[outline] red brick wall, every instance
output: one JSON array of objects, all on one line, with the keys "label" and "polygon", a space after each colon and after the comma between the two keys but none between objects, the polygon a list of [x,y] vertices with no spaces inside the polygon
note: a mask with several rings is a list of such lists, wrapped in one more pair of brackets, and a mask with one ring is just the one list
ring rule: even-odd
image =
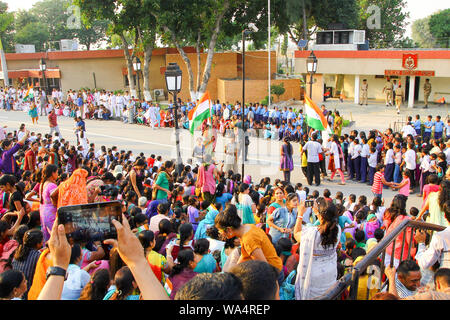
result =
[{"label": "red brick wall", "polygon": [[[242,101],[242,80],[231,80],[217,79],[217,86],[219,87],[218,94],[218,99],[222,102],[220,103],[227,102],[233,103],[237,101]],[[268,95],[268,80],[245,80],[245,103],[255,102],[259,102]],[[288,100],[293,98],[297,100],[301,99],[300,79],[279,79],[277,80],[272,80],[270,84],[275,85],[283,83],[286,90],[284,94],[280,96],[280,100]],[[278,102],[278,97],[273,95],[274,103]]]}]

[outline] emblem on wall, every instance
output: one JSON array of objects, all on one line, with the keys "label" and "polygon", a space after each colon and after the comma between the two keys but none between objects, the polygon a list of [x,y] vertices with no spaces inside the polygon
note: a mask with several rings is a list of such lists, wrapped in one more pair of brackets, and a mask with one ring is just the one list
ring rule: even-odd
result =
[{"label": "emblem on wall", "polygon": [[403,54],[402,65],[403,68],[410,70],[416,69],[418,65],[418,54],[413,54],[407,53],[409,54]]}]

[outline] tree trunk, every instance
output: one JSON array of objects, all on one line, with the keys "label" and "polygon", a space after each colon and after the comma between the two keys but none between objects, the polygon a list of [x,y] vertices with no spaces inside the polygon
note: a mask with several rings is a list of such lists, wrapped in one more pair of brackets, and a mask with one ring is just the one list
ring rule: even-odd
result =
[{"label": "tree trunk", "polygon": [[[303,32],[304,40],[306,40],[308,41],[308,36],[306,12],[305,0],[303,0]],[[308,47],[308,42],[305,49],[305,51]]]},{"label": "tree trunk", "polygon": [[220,31],[222,21],[226,12],[228,9],[230,4],[228,0],[225,0],[222,11],[217,18],[215,26],[209,45],[208,52],[204,69],[203,74],[202,82],[198,93],[199,95],[203,94],[206,90],[210,76],[215,47],[217,42],[218,35]]},{"label": "tree trunk", "polygon": [[191,102],[195,102],[197,97],[196,95],[196,91],[194,85],[194,79],[193,72],[190,60],[186,53],[183,49],[178,42],[174,33],[167,26],[163,26],[164,30],[169,33],[170,33],[172,40],[173,44],[175,45],[187,67],[188,73],[189,90],[191,97]]},{"label": "tree trunk", "polygon": [[201,67],[201,63],[200,46],[201,36],[201,32],[199,31],[196,45],[197,59],[197,76],[196,87],[196,91],[198,92],[200,88]]},{"label": "tree trunk", "polygon": [[152,54],[155,44],[155,37],[153,36],[151,40],[149,40],[144,49],[144,58],[143,79],[143,85],[144,97],[145,101],[151,101],[152,99],[150,88],[149,69],[151,60],[152,58]]},{"label": "tree trunk", "polygon": [[127,74],[129,85],[130,92],[131,96],[137,98],[136,91],[133,80],[133,72],[132,59],[132,55],[130,55],[128,48],[128,43],[123,33],[121,33],[120,36],[122,41],[124,52],[125,57],[127,64],[127,70],[128,74]]}]

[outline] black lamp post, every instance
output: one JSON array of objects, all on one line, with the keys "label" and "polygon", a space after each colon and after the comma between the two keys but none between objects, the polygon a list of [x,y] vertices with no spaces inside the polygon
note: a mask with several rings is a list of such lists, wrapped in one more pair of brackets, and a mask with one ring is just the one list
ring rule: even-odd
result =
[{"label": "black lamp post", "polygon": [[43,81],[43,89],[46,96],[47,94],[47,83],[45,74],[46,68],[46,63],[44,59],[42,58],[41,58],[39,66],[41,73],[42,71]]},{"label": "black lamp post", "polygon": [[177,162],[176,172],[180,174],[180,168],[182,163],[181,158],[180,145],[179,138],[178,115],[177,111],[178,109],[177,93],[181,92],[182,78],[182,72],[179,66],[175,63],[170,63],[166,69],[165,73],[166,85],[168,92],[173,95],[173,100],[174,104],[172,108],[174,115],[176,141]]},{"label": "black lamp post", "polygon": [[141,101],[141,97],[140,80],[141,62],[139,58],[136,55],[133,63],[133,67],[136,72],[137,79],[138,93],[139,101]]},{"label": "black lamp post", "polygon": [[246,36],[252,33],[253,32],[257,32],[258,30],[256,26],[252,23],[250,23],[248,28],[243,30],[242,33],[242,77],[243,81],[242,82],[242,101],[241,106],[242,128],[243,139],[242,144],[242,180],[244,177],[244,165],[246,157],[245,150],[245,136],[246,132],[245,119],[245,112],[244,108],[245,104],[245,42]]},{"label": "black lamp post", "polygon": [[[313,77],[314,75],[317,71],[317,58],[312,50],[310,55],[306,60],[306,65],[308,74],[309,72],[310,78],[310,83],[309,81],[310,89],[310,97],[312,101],[312,95],[313,81]],[[309,135],[309,129],[307,124],[307,135]]]}]

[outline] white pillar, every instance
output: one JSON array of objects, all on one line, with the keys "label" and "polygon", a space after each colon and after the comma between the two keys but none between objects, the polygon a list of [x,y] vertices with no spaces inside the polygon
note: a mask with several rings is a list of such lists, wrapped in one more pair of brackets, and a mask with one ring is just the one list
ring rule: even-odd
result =
[{"label": "white pillar", "polygon": [[359,103],[360,93],[360,77],[359,75],[355,75],[355,79],[354,96],[354,103],[357,104]]},{"label": "white pillar", "polygon": [[409,81],[409,85],[408,102],[408,108],[413,108],[414,104],[415,83],[415,76],[410,76]]}]

